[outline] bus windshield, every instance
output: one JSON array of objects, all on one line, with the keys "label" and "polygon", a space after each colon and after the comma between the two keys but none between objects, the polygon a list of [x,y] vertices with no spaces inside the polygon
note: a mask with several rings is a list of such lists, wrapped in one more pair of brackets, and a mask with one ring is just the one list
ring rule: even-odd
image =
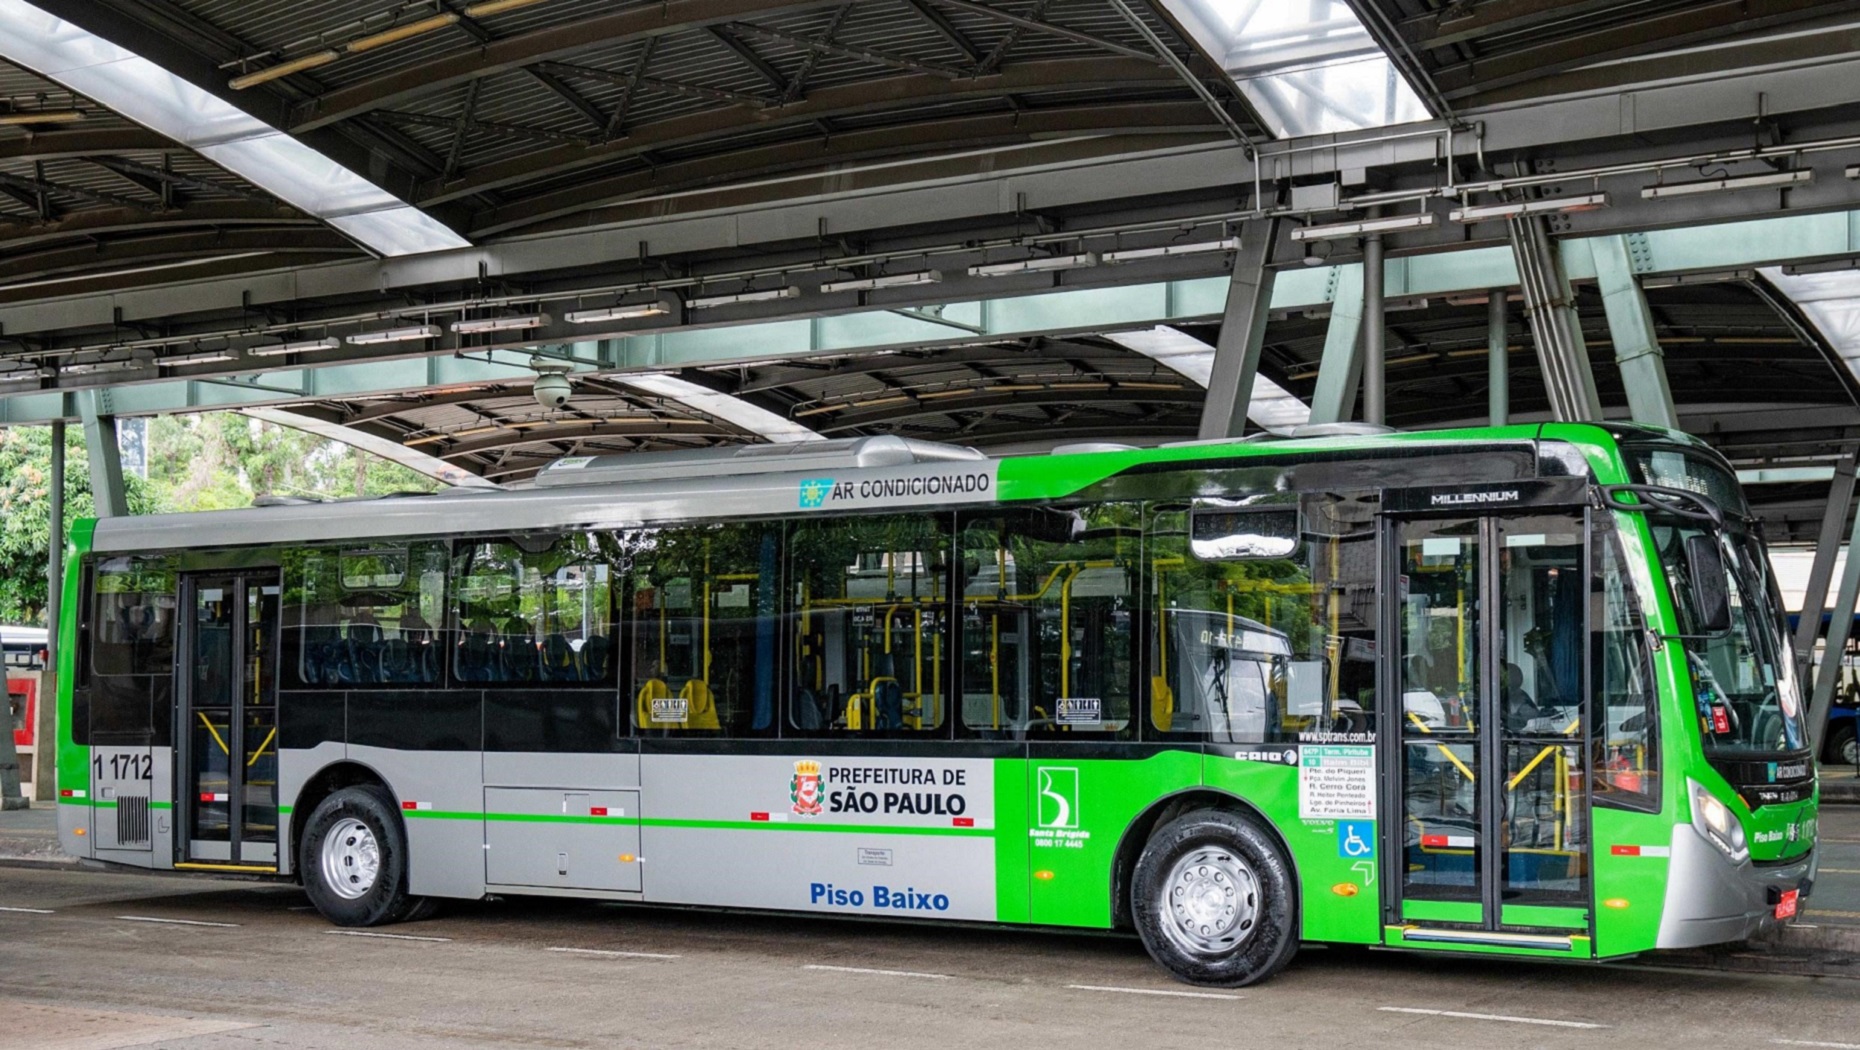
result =
[{"label": "bus windshield", "polygon": [[[1742,758],[1806,751],[1807,745],[1799,689],[1787,651],[1780,601],[1762,542],[1745,522],[1744,503],[1730,474],[1703,458],[1670,450],[1643,452],[1635,459],[1648,483],[1699,492],[1717,501],[1727,514],[1725,528],[1653,514],[1649,521],[1675,606],[1693,689],[1704,749],[1709,756]],[[1707,617],[1697,600],[1702,573],[1721,571],[1730,614],[1728,630],[1707,631]],[[1719,551],[1722,564],[1695,564],[1689,552],[1701,538]]]}]

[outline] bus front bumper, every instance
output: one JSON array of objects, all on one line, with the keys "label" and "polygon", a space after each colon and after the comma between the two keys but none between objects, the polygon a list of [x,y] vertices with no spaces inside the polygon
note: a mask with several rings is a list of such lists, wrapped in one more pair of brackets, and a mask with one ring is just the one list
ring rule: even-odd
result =
[{"label": "bus front bumper", "polygon": [[1795,889],[1805,899],[1813,883],[1818,865],[1818,850],[1814,849],[1788,864],[1756,865],[1747,858],[1736,863],[1685,824],[1674,828],[1666,894],[1656,946],[1660,948],[1686,948],[1741,941],[1781,927],[1788,921],[1775,918],[1776,907],[1785,892]]}]

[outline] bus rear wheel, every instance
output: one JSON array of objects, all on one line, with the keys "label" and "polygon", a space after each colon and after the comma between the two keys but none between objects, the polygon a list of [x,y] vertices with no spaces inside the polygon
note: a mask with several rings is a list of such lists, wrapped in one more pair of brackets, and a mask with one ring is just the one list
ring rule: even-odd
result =
[{"label": "bus rear wheel", "polygon": [[1267,978],[1287,964],[1298,948],[1296,893],[1290,865],[1270,834],[1248,817],[1224,810],[1206,809],[1185,814],[1156,829],[1139,857],[1132,881],[1132,912],[1138,932],[1150,956],[1177,978],[1193,985],[1243,987]]},{"label": "bus rear wheel", "polygon": [[310,901],[327,920],[339,926],[375,926],[414,919],[431,910],[425,899],[407,893],[407,851],[400,819],[384,790],[366,784],[337,790],[316,807],[303,830],[299,855],[303,884]]}]

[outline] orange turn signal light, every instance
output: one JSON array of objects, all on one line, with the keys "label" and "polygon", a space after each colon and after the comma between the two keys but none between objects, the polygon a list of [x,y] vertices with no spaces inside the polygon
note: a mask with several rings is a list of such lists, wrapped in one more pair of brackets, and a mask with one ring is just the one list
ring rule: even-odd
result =
[{"label": "orange turn signal light", "polygon": [[1611,909],[1625,909],[1630,906],[1630,902],[1622,898],[1610,898],[1603,902],[1604,906]]},{"label": "orange turn signal light", "polygon": [[1055,872],[1048,870],[1041,870],[1033,873],[1035,878],[1045,881],[1049,881],[1055,878]]},{"label": "orange turn signal light", "polygon": [[1334,885],[1331,889],[1334,894],[1344,897],[1353,897],[1357,895],[1359,891],[1359,887],[1354,883],[1345,882]]}]

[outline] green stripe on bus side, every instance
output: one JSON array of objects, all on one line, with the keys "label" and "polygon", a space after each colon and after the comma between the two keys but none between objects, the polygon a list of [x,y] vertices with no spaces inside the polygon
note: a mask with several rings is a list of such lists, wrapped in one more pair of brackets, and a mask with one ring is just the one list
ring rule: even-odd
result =
[{"label": "green stripe on bus side", "polygon": [[[117,800],[60,799],[58,804],[87,807],[94,809],[116,809],[118,804]],[[152,800],[147,804],[151,810],[171,810],[173,806],[172,802]]]},{"label": "green stripe on bus side", "polygon": [[781,821],[745,821],[608,817],[568,815],[488,813],[466,811],[402,810],[402,817],[426,820],[485,820],[490,821],[654,827],[723,830],[782,831],[872,834],[933,835],[963,837],[990,836],[995,833],[993,828],[973,828],[801,823]]}]

